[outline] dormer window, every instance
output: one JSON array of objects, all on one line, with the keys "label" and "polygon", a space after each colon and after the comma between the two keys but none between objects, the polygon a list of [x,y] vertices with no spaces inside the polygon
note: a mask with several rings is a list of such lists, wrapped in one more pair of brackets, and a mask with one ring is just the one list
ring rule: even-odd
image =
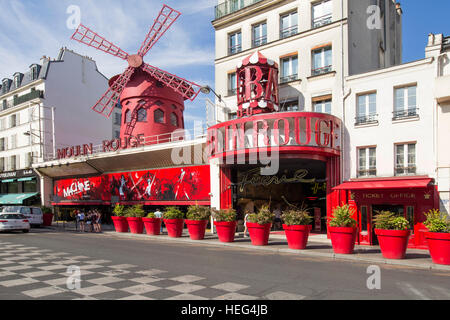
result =
[{"label": "dormer window", "polygon": [[19,73],[18,76],[17,74],[14,78],[14,84],[15,88],[19,88],[20,86],[21,81],[21,77]]},{"label": "dormer window", "polygon": [[4,81],[3,79],[2,86],[2,94],[6,94],[9,91],[10,87],[10,81],[9,79],[5,79]]},{"label": "dormer window", "polygon": [[30,68],[30,79],[31,81],[36,80],[37,80],[38,76],[38,65],[32,65]]}]

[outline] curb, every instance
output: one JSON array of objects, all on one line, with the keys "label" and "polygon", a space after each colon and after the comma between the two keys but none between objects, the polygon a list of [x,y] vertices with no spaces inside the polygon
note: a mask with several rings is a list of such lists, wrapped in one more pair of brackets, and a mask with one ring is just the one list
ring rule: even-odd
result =
[{"label": "curb", "polygon": [[433,264],[434,263],[418,264],[412,263],[405,259],[400,260],[380,258],[364,258],[357,255],[361,252],[354,254],[347,255],[331,253],[316,252],[308,250],[298,250],[279,248],[272,248],[269,246],[254,246],[250,244],[226,243],[218,242],[216,239],[193,240],[184,237],[180,238],[172,238],[165,235],[156,236],[143,234],[119,233],[112,231],[105,231],[102,233],[115,237],[122,238],[152,240],[165,241],[169,241],[193,243],[199,245],[203,244],[217,247],[222,246],[242,249],[247,250],[254,250],[265,251],[275,253],[283,253],[295,255],[302,255],[306,256],[326,258],[338,261],[356,261],[368,263],[372,263],[410,267],[415,268],[429,270],[450,271],[450,266]]}]

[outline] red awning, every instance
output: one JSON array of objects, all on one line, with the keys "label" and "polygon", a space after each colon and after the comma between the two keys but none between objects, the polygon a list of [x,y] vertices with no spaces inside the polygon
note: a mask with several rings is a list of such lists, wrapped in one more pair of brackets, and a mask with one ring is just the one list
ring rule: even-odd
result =
[{"label": "red awning", "polygon": [[405,179],[377,180],[357,181],[353,181],[345,182],[340,185],[333,188],[333,190],[346,190],[379,189],[396,189],[419,188],[427,188],[434,179],[428,178],[419,178],[415,179]]}]

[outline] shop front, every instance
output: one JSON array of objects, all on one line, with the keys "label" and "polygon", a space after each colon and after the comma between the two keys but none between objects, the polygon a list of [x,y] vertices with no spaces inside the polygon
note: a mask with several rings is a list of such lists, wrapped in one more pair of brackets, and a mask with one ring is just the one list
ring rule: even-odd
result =
[{"label": "shop front", "polygon": [[358,232],[359,236],[357,240],[359,244],[372,245],[377,245],[378,243],[374,230],[374,219],[380,211],[390,211],[403,216],[410,222],[411,235],[409,241],[409,247],[414,248],[427,248],[424,232],[426,229],[423,224],[425,220],[424,213],[431,209],[439,207],[439,196],[433,179],[426,177],[396,177],[392,178],[385,178],[358,180],[346,182],[334,188],[333,189],[333,206],[337,206],[347,202],[354,211],[354,217],[358,222]]},{"label": "shop front", "polygon": [[35,205],[40,206],[40,191],[38,175],[31,169],[26,169],[24,170],[13,171],[0,173],[0,205],[23,205],[30,206]]},{"label": "shop front", "polygon": [[[334,116],[320,113],[300,112],[276,112],[256,115],[221,123],[208,129],[207,150],[210,156],[210,164],[212,172],[218,172],[219,180],[211,179],[211,185],[220,195],[215,206],[223,209],[234,208],[241,220],[246,211],[255,212],[264,205],[270,205],[272,211],[283,211],[291,205],[306,206],[315,218],[313,230],[317,232],[326,232],[326,214],[331,208],[331,188],[339,184],[340,176],[340,133],[341,121]],[[213,184],[221,184],[216,189]]]}]

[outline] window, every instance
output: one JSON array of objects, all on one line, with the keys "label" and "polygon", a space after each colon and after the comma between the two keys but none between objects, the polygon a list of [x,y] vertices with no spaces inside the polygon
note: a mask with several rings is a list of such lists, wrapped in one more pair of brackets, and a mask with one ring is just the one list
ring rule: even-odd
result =
[{"label": "window", "polygon": [[146,122],[147,120],[147,110],[144,108],[140,108],[137,112],[137,121],[140,122]]},{"label": "window", "polygon": [[178,127],[178,118],[176,114],[175,113],[171,113],[171,122],[172,126]]},{"label": "window", "polygon": [[10,139],[11,143],[11,149],[13,149],[17,148],[17,134],[13,134],[15,135],[12,135]]},{"label": "window", "polygon": [[327,73],[332,71],[332,47],[330,46],[324,46],[326,47],[319,48],[312,51],[312,59],[313,59],[312,63],[313,67],[312,70],[312,74],[313,76],[322,74]]},{"label": "window", "polygon": [[414,231],[414,207],[412,206],[407,206],[406,211],[406,217],[404,217],[408,220],[409,224],[409,228],[413,231]]},{"label": "window", "polygon": [[253,26],[252,39],[252,45],[253,47],[257,47],[263,45],[267,43],[267,24],[268,23],[264,22]]},{"label": "window", "polygon": [[330,0],[325,0],[313,5],[312,8],[312,28],[316,28],[330,23],[332,22],[332,1]]},{"label": "window", "polygon": [[228,74],[228,94],[229,96],[236,95],[237,91],[237,81],[236,74],[235,72],[233,73]]},{"label": "window", "polygon": [[17,166],[16,165],[16,159],[17,159],[15,155],[14,155],[10,157],[10,171],[12,171],[16,170]]},{"label": "window", "polygon": [[376,108],[376,93],[366,94],[357,96],[357,108],[356,125],[361,124],[377,122],[376,117],[377,119]]},{"label": "window", "polygon": [[7,107],[7,100],[6,99],[2,101],[2,110],[3,110],[7,109],[8,105]]},{"label": "window", "polygon": [[17,125],[17,115],[15,114],[13,115],[11,115],[10,120],[10,128],[18,126]]},{"label": "window", "polygon": [[129,110],[127,110],[125,114],[125,120],[124,118],[125,123],[131,123],[131,111]]},{"label": "window", "polygon": [[6,171],[5,170],[5,158],[0,158],[0,172]]},{"label": "window", "polygon": [[228,120],[232,120],[237,119],[237,113],[229,113],[228,116]]},{"label": "window", "polygon": [[280,83],[284,83],[296,80],[298,79],[298,55],[294,55],[289,57],[283,58],[281,60],[281,70]]},{"label": "window", "polygon": [[299,106],[298,99],[294,99],[296,100],[290,100],[283,103],[282,103],[280,111],[284,112],[295,111],[299,111]]},{"label": "window", "polygon": [[37,183],[36,179],[34,179],[30,181],[24,181],[23,186],[23,191],[26,193],[32,193],[37,192]]},{"label": "window", "polygon": [[332,100],[330,99],[325,99],[327,100],[323,100],[313,101],[313,108],[314,112],[325,113],[331,114],[331,108]]},{"label": "window", "polygon": [[416,143],[411,143],[407,144],[395,144],[395,175],[401,175],[416,174]]},{"label": "window", "polygon": [[5,151],[6,149],[6,138],[0,138],[0,151]]},{"label": "window", "polygon": [[33,156],[32,152],[28,152],[26,155],[26,165],[25,163],[26,168],[28,168],[32,167],[33,161]]},{"label": "window", "polygon": [[3,80],[2,90],[2,94],[4,94],[8,92],[9,90],[9,80],[5,80],[4,82]]},{"label": "window", "polygon": [[163,124],[164,122],[164,112],[162,110],[158,109],[156,111],[155,109],[154,115],[154,119],[155,123],[159,123]]},{"label": "window", "polygon": [[120,131],[116,130],[114,132],[114,137],[112,138],[116,139],[120,139]]},{"label": "window", "polygon": [[30,80],[37,80],[38,76],[38,67],[37,65],[33,65],[31,68],[30,73]]},{"label": "window", "polygon": [[16,75],[14,78],[14,84],[15,88],[19,88],[20,86],[20,79],[21,81],[20,77],[21,79],[20,75]]},{"label": "window", "polygon": [[121,114],[119,113],[115,113],[114,116],[114,125],[120,125],[121,123]]},{"label": "window", "polygon": [[235,54],[241,52],[242,48],[241,35],[241,31],[239,31],[235,33],[229,35],[229,42],[228,46],[229,50],[228,51],[230,55]]},{"label": "window", "polygon": [[281,16],[280,21],[280,37],[281,39],[294,35],[298,33],[298,16],[296,11],[285,15]]},{"label": "window", "polygon": [[367,231],[368,219],[368,210],[367,206],[361,206],[361,231]]},{"label": "window", "polygon": [[358,148],[358,177],[372,176],[376,176],[376,148],[374,147],[365,147],[363,148]]},{"label": "window", "polygon": [[394,89],[394,98],[395,100],[394,105],[393,120],[412,117],[418,117],[417,110],[417,105],[416,100],[417,102],[416,91],[417,87],[416,85],[410,86],[399,88]]}]

